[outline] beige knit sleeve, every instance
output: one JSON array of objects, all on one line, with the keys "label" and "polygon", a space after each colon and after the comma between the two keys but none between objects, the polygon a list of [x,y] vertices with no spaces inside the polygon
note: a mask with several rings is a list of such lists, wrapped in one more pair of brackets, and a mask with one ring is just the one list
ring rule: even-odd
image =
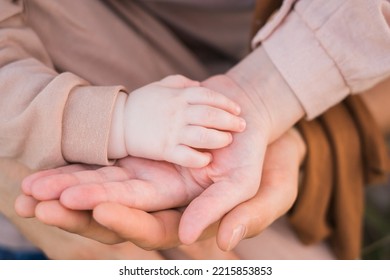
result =
[{"label": "beige knit sleeve", "polygon": [[107,157],[107,145],[113,107],[117,94],[124,89],[120,86],[106,87],[91,86],[87,81],[71,73],[59,73],[55,71],[49,56],[38,37],[30,28],[26,27],[23,21],[23,6],[7,0],[0,0],[0,157],[15,159],[33,169],[42,169],[63,165],[67,162],[81,162],[95,164],[109,164]]},{"label": "beige knit sleeve", "polygon": [[304,108],[309,119],[314,118],[352,93],[363,92],[390,76],[390,0],[285,0],[280,10],[273,17],[256,35],[252,42],[253,46],[261,44],[286,81],[294,92]]}]

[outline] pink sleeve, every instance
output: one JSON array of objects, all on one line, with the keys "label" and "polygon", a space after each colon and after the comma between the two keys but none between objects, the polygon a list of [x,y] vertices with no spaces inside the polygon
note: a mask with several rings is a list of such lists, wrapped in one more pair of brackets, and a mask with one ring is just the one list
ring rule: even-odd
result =
[{"label": "pink sleeve", "polygon": [[0,0],[0,157],[13,159],[24,164],[33,169],[48,168],[66,164],[66,162],[80,162],[96,164],[110,164],[107,154],[108,137],[114,103],[119,92],[124,89],[120,86],[102,87],[92,86],[85,80],[71,73],[56,73],[50,58],[37,35],[23,23],[23,6],[7,0]]},{"label": "pink sleeve", "polygon": [[386,0],[285,0],[282,7],[267,24],[256,35],[252,42],[253,47],[261,43],[264,49],[296,95],[306,112],[307,118],[311,119],[342,100],[350,93],[358,93],[370,88],[390,75],[390,2]]}]

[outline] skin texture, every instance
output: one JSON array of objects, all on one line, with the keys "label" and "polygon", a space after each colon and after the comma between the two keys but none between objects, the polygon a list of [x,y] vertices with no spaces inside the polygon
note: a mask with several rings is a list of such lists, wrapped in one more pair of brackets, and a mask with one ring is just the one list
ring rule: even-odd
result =
[{"label": "skin texture", "polygon": [[80,235],[73,234],[52,226],[46,225],[34,218],[28,219],[22,218],[15,213],[14,208],[14,203],[16,198],[20,193],[21,180],[32,172],[23,165],[13,160],[1,158],[0,161],[0,167],[2,171],[0,174],[0,212],[19,229],[21,233],[33,244],[45,252],[49,259],[161,259],[162,257],[157,251],[146,251],[137,246],[128,242],[112,245],[103,244],[92,239],[86,238]]},{"label": "skin texture", "polygon": [[[265,157],[261,184],[255,196],[251,199],[237,206],[220,220],[202,234],[202,239],[208,238],[203,242],[198,242],[188,247],[177,247],[180,243],[177,233],[182,211],[176,210],[165,210],[149,213],[135,209],[113,202],[103,202],[96,206],[92,212],[86,211],[76,211],[65,208],[56,200],[39,202],[30,196],[25,194],[20,195],[16,202],[16,208],[19,214],[26,217],[35,216],[42,222],[106,243],[114,244],[126,240],[130,241],[141,247],[149,249],[161,249],[175,247],[189,254],[197,252],[197,258],[207,258],[214,240],[206,237],[217,235],[218,246],[225,250],[233,249],[241,239],[256,236],[278,217],[284,214],[294,202],[297,189],[299,165],[305,155],[305,145],[298,133],[293,130],[288,132],[267,148]],[[27,221],[10,214],[6,210],[11,207],[6,207],[12,199],[7,199],[0,204],[3,212],[16,224],[25,229],[25,234],[54,258],[66,256],[74,258],[74,254],[81,250],[72,250],[73,246],[67,246],[58,252],[58,245],[52,246],[59,240],[67,240],[65,244],[74,244],[78,248],[80,238],[76,235],[70,235],[65,232],[48,227],[31,220]],[[374,116],[382,125],[383,131],[388,133],[387,106],[374,106],[382,100],[387,100],[389,82],[387,81],[362,95]],[[93,166],[70,165],[59,169],[36,174],[29,177],[24,182],[24,190],[30,194],[36,188],[33,192],[42,193],[41,187],[34,181],[58,173],[63,173],[71,174],[80,170],[96,170]],[[87,246],[83,241],[81,246],[85,248],[84,252],[95,252],[98,243],[92,243],[93,246]],[[158,178],[156,191],[161,191],[162,178],[172,181],[171,172],[169,176]],[[105,256],[114,256],[113,250],[111,246]],[[9,191],[15,193],[16,188],[10,184]],[[28,173],[19,170],[17,174],[24,176]],[[2,187],[2,197],[9,197]],[[10,163],[5,163],[2,168],[10,168]],[[201,245],[207,243],[206,249]],[[102,256],[103,251],[98,251]],[[77,258],[86,256],[76,256]]]},{"label": "skin texture", "polygon": [[218,149],[228,146],[232,141],[232,136],[230,132],[242,132],[245,128],[245,120],[237,116],[240,112],[240,106],[221,94],[200,86],[199,82],[190,80],[180,75],[169,76],[158,82],[153,83],[133,91],[125,101],[122,97],[117,99],[111,131],[111,138],[109,142],[109,157],[114,158],[120,158],[128,155],[156,160],[161,160],[192,168],[200,168],[209,164],[212,159],[210,153],[200,149]]},{"label": "skin texture", "polygon": [[[137,184],[137,195],[132,191],[127,190],[129,195],[124,196],[123,191],[117,194],[113,186],[109,187],[111,195],[121,201],[114,201],[124,205],[146,211],[153,211],[185,205],[189,203],[184,212],[179,225],[179,236],[182,243],[189,244],[195,242],[207,227],[220,219],[235,206],[249,199],[255,195],[260,184],[260,173],[266,145],[266,137],[255,127],[264,127],[264,123],[260,122],[261,118],[243,112],[248,125],[245,131],[234,136],[234,142],[226,148],[211,151],[213,159],[211,164],[201,169],[183,169],[177,166],[160,165],[156,167],[157,162],[152,162],[147,166],[140,168],[141,172],[133,174]],[[147,183],[149,179],[147,175],[154,175],[168,168],[172,169],[171,173],[175,170],[180,170],[180,175],[185,178],[185,185],[186,189],[184,199],[179,195],[183,192],[178,192],[174,195],[170,194],[165,196],[165,200],[151,198],[151,193],[147,192],[148,188]],[[226,88],[240,96],[240,104],[244,110],[249,106],[253,106],[249,99],[246,100],[240,89],[228,78],[220,76],[206,83],[210,86],[215,82],[221,86],[217,89],[223,92]],[[66,203],[72,201],[76,202],[74,197],[83,197],[78,194],[74,195],[64,195],[60,202],[74,209],[75,205],[70,205]],[[163,192],[168,192],[167,188],[176,187],[172,179],[162,188]],[[83,180],[89,180],[89,174],[84,174],[77,176]],[[37,195],[36,199],[52,199],[57,197],[45,197]],[[149,199],[140,204],[142,193]],[[46,184],[56,190],[57,188],[53,182]],[[86,192],[92,197],[91,185]],[[209,211],[209,206],[213,204],[213,211]],[[252,109],[243,111],[258,112]],[[130,170],[130,176],[135,172]],[[60,182],[67,182],[61,178]],[[162,174],[156,178],[162,178]],[[109,175],[108,180],[113,179]],[[136,198],[135,203],[132,201]]]},{"label": "skin texture", "polygon": [[[18,200],[16,205],[19,213],[25,216],[35,215],[42,221],[107,243],[129,240],[144,248],[167,248],[176,245],[179,241],[186,244],[191,244],[203,236],[208,236],[210,228],[214,230],[220,222],[220,228],[217,232],[217,242],[222,249],[232,249],[238,239],[248,236],[249,225],[224,226],[224,220],[234,214],[233,208],[240,207],[258,194],[261,180],[261,173],[267,145],[278,138],[297,120],[303,115],[303,111],[293,94],[262,50],[259,48],[225,75],[215,76],[202,83],[202,86],[223,94],[241,107],[241,115],[246,121],[246,130],[233,135],[233,143],[225,148],[210,151],[214,160],[206,167],[198,169],[189,169],[167,164],[161,165],[152,172],[147,172],[156,163],[149,162],[149,168],[139,168],[140,172],[132,182],[133,188],[161,193],[178,204],[169,207],[188,205],[182,214],[176,210],[164,210],[148,213],[141,209],[129,208],[129,205],[146,206],[160,208],[163,204],[161,200],[148,199],[144,204],[138,195],[144,191],[137,191],[137,201],[108,202],[106,198],[90,196],[97,206],[93,208],[93,220],[89,212],[79,212],[67,209],[62,206],[70,201],[64,197],[76,197],[74,189],[72,195],[64,193],[62,198],[62,187],[54,187],[60,197],[62,205],[56,200],[40,202],[35,201],[45,198],[24,186],[25,195]],[[265,229],[260,225],[269,224],[276,217],[275,213],[281,215],[280,210],[286,211],[293,201],[284,199],[285,193],[275,187],[275,194],[272,204],[260,222],[258,216],[258,205],[253,205],[251,217],[257,223],[259,230]],[[179,179],[187,186],[194,185],[181,200],[181,192],[169,193],[169,188],[176,184],[174,178]],[[113,220],[117,217],[125,218],[125,214],[129,215],[125,220],[131,220],[134,227],[147,228],[154,236],[149,238],[147,233],[131,229],[130,225],[116,224]],[[102,230],[98,231],[95,221],[111,229],[116,229],[102,234]],[[157,170],[165,173],[150,179],[141,176],[154,176]],[[114,195],[111,191],[110,199],[122,199],[121,195]],[[53,219],[53,214],[62,210],[62,214]],[[298,170],[299,163],[293,161],[294,170]],[[75,166],[74,168],[90,169],[95,167]],[[20,207],[29,200],[29,208]],[[288,181],[295,189],[297,182]],[[164,206],[168,207],[173,202],[168,202]],[[274,88],[283,90],[273,92]],[[158,181],[159,189],[154,185]],[[144,188],[151,184],[153,188]],[[80,188],[81,192],[85,192],[85,188]],[[210,205],[214,207],[210,212]],[[55,211],[51,208],[56,205]]]},{"label": "skin texture", "polygon": [[[179,225],[179,236],[182,243],[189,244],[195,242],[206,228],[219,220],[234,207],[256,195],[261,179],[261,172],[267,145],[278,138],[303,116],[303,109],[295,96],[262,48],[258,48],[234,67],[225,75],[217,75],[203,82],[202,86],[214,91],[222,93],[228,98],[241,106],[242,116],[246,121],[246,130],[234,135],[232,144],[224,148],[210,151],[213,159],[211,163],[203,168],[190,171],[193,178],[205,189],[189,203],[184,212]],[[208,210],[211,204],[213,207],[213,211]]]},{"label": "skin texture", "polygon": [[[136,189],[140,180],[145,179],[149,189],[154,191],[138,196],[140,205],[157,199],[161,203],[170,203],[169,200],[176,195],[185,193],[188,178],[183,169],[176,169],[172,164],[128,157],[118,162],[118,167],[104,167],[104,169],[112,168],[115,172],[104,178],[100,175],[110,173],[85,165],[71,165],[53,170],[36,173],[26,178],[23,183],[23,190],[25,194],[19,196],[16,202],[16,209],[19,215],[26,217],[36,216],[42,222],[106,243],[113,244],[128,240],[143,248],[150,250],[171,248],[181,244],[177,233],[182,213],[179,209],[163,210],[149,213],[141,210],[125,206],[117,201],[118,197],[104,197],[108,193],[103,190],[106,182],[119,193],[121,189],[126,192],[130,189]],[[253,198],[237,206],[220,221],[207,228],[200,239],[204,239],[217,234],[217,241],[220,248],[224,250],[232,250],[241,239],[257,235],[271,223],[286,212],[291,206],[296,196],[299,164],[305,152],[302,140],[296,132],[291,131],[269,147],[267,151],[262,184]],[[61,195],[80,195],[79,206],[83,204],[89,208],[88,203],[100,201],[91,211],[70,210],[52,197]],[[148,178],[139,178],[146,166],[153,169],[153,165],[159,169],[160,173],[151,172],[143,175]],[[51,199],[45,201],[38,201],[29,195],[44,196]],[[91,187],[95,190],[102,190],[98,194],[98,198],[93,196],[94,192],[84,192]],[[87,176],[80,176],[80,172],[89,173],[89,181],[94,181],[93,185],[86,182]],[[47,184],[54,185],[64,190],[53,191]],[[132,174],[137,175],[138,179],[133,179],[126,174]],[[188,196],[182,196],[183,203],[187,200]],[[167,188],[165,184],[171,184],[171,189]],[[80,179],[85,181],[80,184]],[[237,228],[240,232],[237,236]]]}]

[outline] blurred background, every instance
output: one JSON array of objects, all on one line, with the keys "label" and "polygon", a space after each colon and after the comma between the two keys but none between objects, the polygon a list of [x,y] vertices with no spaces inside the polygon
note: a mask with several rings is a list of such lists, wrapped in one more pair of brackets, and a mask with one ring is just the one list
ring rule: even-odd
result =
[{"label": "blurred background", "polygon": [[[364,259],[379,259],[390,260],[390,175],[386,184],[369,186],[366,189],[366,204],[364,220],[364,235],[362,257]],[[390,137],[388,137],[387,142],[390,152]]]}]

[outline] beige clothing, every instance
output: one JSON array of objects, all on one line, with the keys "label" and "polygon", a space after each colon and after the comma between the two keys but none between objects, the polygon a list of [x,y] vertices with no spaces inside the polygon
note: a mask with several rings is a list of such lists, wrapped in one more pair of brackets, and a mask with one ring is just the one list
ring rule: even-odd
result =
[{"label": "beige clothing", "polygon": [[[145,84],[162,78],[170,74],[180,73],[192,78],[203,79],[209,75],[208,66],[198,62],[198,56],[193,53],[156,17],[150,15],[143,6],[132,1],[62,1],[40,0],[19,2],[0,0],[0,158],[12,158],[34,169],[54,167],[72,161],[108,164],[106,149],[112,106],[118,92],[125,88],[130,91]],[[205,12],[204,8],[189,11],[184,7],[177,7],[176,25],[184,21],[181,10],[187,10],[190,21],[182,24],[190,29],[194,26],[192,22],[202,17],[202,24],[210,27],[199,41],[209,41],[213,48],[225,54],[222,60],[204,52],[201,61],[210,58],[225,70],[241,57],[247,50],[251,13],[250,9]],[[22,246],[20,238],[4,221],[0,221],[0,245]],[[159,9],[162,17],[173,8],[166,3],[166,9]],[[213,36],[215,28],[219,30],[220,37]],[[9,182],[0,180],[0,186]],[[232,40],[232,32],[238,40]],[[197,35],[199,30],[190,31]],[[149,9],[154,8],[151,2]]]},{"label": "beige clothing", "polygon": [[[213,9],[204,1],[197,7],[183,5],[184,1],[100,1],[92,0],[74,1],[28,0],[22,1],[0,0],[0,157],[14,159],[34,169],[49,168],[72,162],[79,162],[99,164],[109,164],[107,157],[107,143],[112,110],[118,91],[129,91],[170,74],[179,73],[195,79],[202,79],[215,72],[229,67],[246,53],[249,38],[250,8]],[[272,52],[272,43],[285,33],[267,26],[255,40],[254,44],[261,41],[272,59],[304,105],[309,117],[319,113],[322,107],[310,114],[310,106],[323,106],[305,101],[306,96],[292,84],[292,77],[284,72],[281,65],[275,58],[279,48]],[[288,22],[277,20],[293,14],[289,0],[271,26],[280,26],[283,31]],[[388,75],[382,71],[374,72],[376,81]],[[339,95],[326,104],[333,103],[340,99]],[[210,68],[211,63],[219,65],[218,69]],[[300,63],[309,61],[305,56]],[[302,84],[299,89],[312,85]],[[290,58],[297,65],[293,54]],[[385,59],[378,59],[382,64]]]},{"label": "beige clothing", "polygon": [[[0,157],[14,158],[32,168],[46,168],[62,165],[68,162],[81,162],[99,164],[109,164],[107,157],[107,143],[113,105],[118,92],[122,90],[130,90],[177,72],[200,80],[209,74],[200,61],[215,60],[215,52],[222,53],[232,63],[245,54],[249,32],[245,34],[243,26],[250,21],[250,9],[210,9],[205,0],[194,9],[190,4],[195,1],[49,1],[45,0],[21,1],[16,4],[9,0],[0,0],[0,41],[2,45],[0,53],[0,82],[2,89],[0,96]],[[272,59],[300,100],[310,119],[351,93],[361,91],[389,75],[390,63],[389,6],[388,1],[379,0],[339,1],[295,1],[287,0],[271,22],[262,29],[254,39],[253,44],[261,42]],[[204,52],[204,46],[211,47],[214,52]],[[357,24],[369,20],[371,24]],[[369,33],[369,39],[361,43]],[[195,53],[188,49],[189,44]],[[312,63],[314,56],[317,63]]]},{"label": "beige clothing", "polygon": [[[181,73],[193,78],[204,79],[211,72],[224,70],[246,53],[248,45],[251,10],[243,9],[238,12],[217,10],[206,13],[204,9],[186,11],[188,17],[183,16],[184,7],[175,7],[181,11],[175,19],[176,24],[183,24],[196,38],[224,54],[224,58],[214,57],[212,52],[192,53],[160,21],[146,13],[143,7],[130,1],[120,5],[115,1],[107,1],[108,5],[96,0],[73,1],[25,1],[24,6],[5,0],[0,0],[0,83],[2,87],[0,97],[1,115],[0,158],[13,158],[33,168],[51,167],[63,164],[68,160],[107,164],[105,143],[112,105],[118,92],[125,88],[130,90],[173,73]],[[303,248],[285,221],[281,221],[266,231],[262,238],[252,240],[258,244],[289,244],[294,246],[295,258],[333,258],[325,244]],[[7,222],[0,218],[0,245],[28,249],[31,245],[27,244]],[[285,255],[285,245],[277,249],[260,250],[257,258],[290,258],[294,256]],[[24,174],[10,177],[3,173],[0,182],[1,189],[20,184]],[[201,23],[210,26],[205,35],[190,22],[198,19],[201,14],[204,19]],[[158,10],[159,17],[168,16],[172,6],[162,10],[151,2],[148,9]],[[237,251],[240,256],[245,258],[250,241],[244,241],[242,250]],[[218,70],[197,60],[203,61],[212,59],[212,64],[219,64]],[[6,159],[0,159],[1,164],[9,166]],[[256,258],[255,251],[248,258]],[[178,257],[177,252],[173,252],[171,257]],[[192,20],[185,24],[186,17]],[[197,50],[202,50],[202,46],[197,45]],[[218,33],[213,32],[213,28],[218,29]]]},{"label": "beige clothing", "polygon": [[[163,25],[157,16],[153,17],[145,10],[156,9],[162,18],[174,8],[167,4],[165,9],[150,4],[147,8],[133,1],[23,1],[24,5],[5,0],[0,0],[0,41],[3,47],[0,52],[0,83],[2,87],[0,98],[0,132],[0,157],[14,158],[32,168],[47,168],[62,165],[68,162],[79,162],[99,164],[108,164],[107,155],[107,145],[112,109],[118,92],[126,89],[130,91],[145,84],[162,78],[167,75],[179,73],[197,79],[202,79],[210,75],[193,53],[175,37],[170,29]],[[246,9],[239,12],[226,12],[212,11],[208,14],[202,9],[188,11],[188,7],[174,7],[177,15],[172,23],[188,28],[194,38],[200,32],[193,28],[193,21],[203,17],[201,23],[207,25],[202,29],[209,31],[198,41],[205,41],[215,49],[234,61],[246,51],[249,32],[243,34],[242,30],[248,30],[251,10]],[[186,9],[188,17],[186,25],[182,16]],[[213,35],[215,30],[219,30],[219,38]]]},{"label": "beige clothing", "polygon": [[390,0],[285,0],[278,13],[257,34],[252,42],[253,46],[261,43],[271,59],[296,95],[304,108],[308,119],[312,119],[339,102],[349,94],[362,92],[372,87],[390,75]]}]

